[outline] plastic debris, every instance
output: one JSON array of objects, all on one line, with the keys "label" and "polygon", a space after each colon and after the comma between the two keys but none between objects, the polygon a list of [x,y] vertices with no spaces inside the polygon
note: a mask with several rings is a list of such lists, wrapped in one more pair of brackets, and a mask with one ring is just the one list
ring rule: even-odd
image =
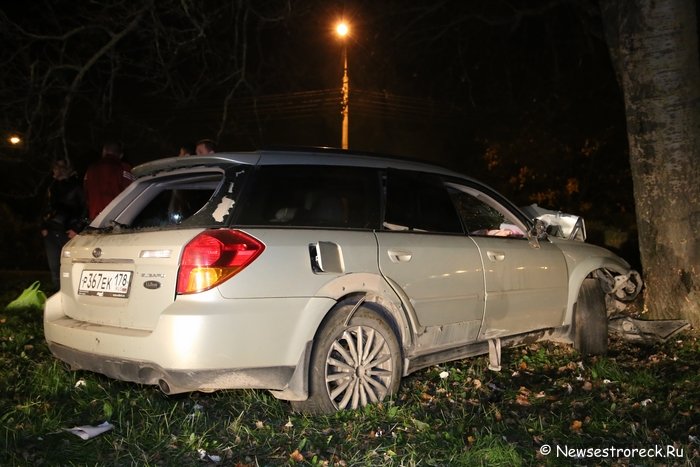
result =
[{"label": "plastic debris", "polygon": [[84,440],[88,440],[108,431],[112,430],[115,427],[110,423],[106,421],[101,424],[96,426],[87,425],[64,429],[64,431],[74,434]]},{"label": "plastic debris", "polygon": [[209,454],[203,449],[198,449],[198,455],[199,453],[200,460],[210,461],[215,463],[219,463],[222,459],[221,456],[210,454]]},{"label": "plastic debris", "polygon": [[663,342],[691,326],[686,320],[647,320],[635,319],[628,316],[623,317],[616,318],[609,320],[609,331],[619,335],[627,341],[635,342],[652,343]]}]

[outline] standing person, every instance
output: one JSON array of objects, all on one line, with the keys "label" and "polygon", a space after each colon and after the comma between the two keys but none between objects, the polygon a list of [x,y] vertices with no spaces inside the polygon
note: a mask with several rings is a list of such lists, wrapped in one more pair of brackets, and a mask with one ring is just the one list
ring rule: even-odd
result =
[{"label": "standing person", "polygon": [[180,146],[179,153],[178,155],[181,157],[195,155],[196,153],[195,145],[190,143],[185,143]]},{"label": "standing person", "polygon": [[196,145],[196,155],[205,155],[212,154],[216,152],[216,145],[214,141],[210,139],[203,139],[198,141]]},{"label": "standing person", "polygon": [[134,178],[131,172],[132,166],[123,160],[123,148],[121,143],[111,141],[104,143],[102,151],[102,157],[90,165],[85,173],[84,182],[85,197],[87,202],[89,219],[92,220],[120,193],[132,182]]},{"label": "standing person", "polygon": [[60,285],[60,257],[63,246],[83,228],[86,214],[85,199],[80,181],[76,173],[65,159],[59,159],[52,164],[52,173],[53,179],[47,191],[47,199],[42,217],[41,234],[43,238],[47,260],[54,288],[58,289]]}]

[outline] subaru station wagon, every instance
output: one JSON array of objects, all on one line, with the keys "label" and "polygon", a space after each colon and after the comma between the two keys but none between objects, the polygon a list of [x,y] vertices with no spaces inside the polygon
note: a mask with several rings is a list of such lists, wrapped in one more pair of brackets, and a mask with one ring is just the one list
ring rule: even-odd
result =
[{"label": "subaru station wagon", "polygon": [[583,219],[532,206],[524,211],[487,186],[467,176],[437,166],[396,158],[325,149],[228,153],[156,160],[134,168],[135,181],[62,249],[60,290],[47,301],[44,317],[45,337],[53,354],[72,368],[93,371],[115,379],[157,386],[166,394],[238,388],[264,388],[299,411],[322,414],[372,404],[396,394],[402,377],[432,365],[487,353],[491,369],[499,369],[502,347],[545,339],[571,343],[583,354],[599,354],[607,351],[607,310],[639,293],[642,283],[638,273],[611,251],[586,243]]}]

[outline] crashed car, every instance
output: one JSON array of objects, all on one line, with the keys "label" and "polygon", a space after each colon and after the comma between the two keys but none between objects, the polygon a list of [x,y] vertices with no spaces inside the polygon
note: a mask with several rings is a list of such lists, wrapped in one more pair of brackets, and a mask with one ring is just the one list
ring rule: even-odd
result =
[{"label": "crashed car", "polygon": [[539,340],[569,341],[583,354],[605,353],[608,344],[606,298],[631,301],[641,289],[641,278],[625,261],[606,249],[585,243],[585,225],[553,211],[527,214],[489,187],[467,176],[425,163],[340,151],[315,149],[304,151],[258,151],[156,160],[133,169],[136,180],[99,215],[84,232],[72,239],[62,251],[60,291],[47,300],[44,318],[45,337],[53,354],[76,370],[88,370],[121,380],[157,386],[167,394],[235,388],[260,388],[291,402],[295,410],[321,414],[372,404],[396,393],[402,377],[434,364],[489,353],[490,368],[500,368],[501,347]]}]

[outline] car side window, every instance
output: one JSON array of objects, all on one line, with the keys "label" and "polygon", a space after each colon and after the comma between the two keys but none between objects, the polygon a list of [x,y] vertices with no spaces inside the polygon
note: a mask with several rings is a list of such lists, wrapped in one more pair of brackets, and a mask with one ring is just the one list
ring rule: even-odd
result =
[{"label": "car side window", "polygon": [[494,200],[487,195],[473,188],[448,183],[448,190],[468,234],[474,236],[492,236],[518,238],[525,237],[526,228],[520,221]]},{"label": "car side window", "polygon": [[379,202],[380,194],[378,173],[375,169],[335,166],[319,166],[288,165],[284,166],[263,166],[258,169],[250,189],[245,195],[245,200],[240,209],[237,224],[266,226],[371,229],[377,228],[379,221]]},{"label": "car side window", "polygon": [[387,175],[386,188],[386,206],[383,226],[385,230],[402,231],[402,230],[447,233],[463,233],[461,223],[445,186],[440,178],[432,174],[395,170],[389,170]]}]

